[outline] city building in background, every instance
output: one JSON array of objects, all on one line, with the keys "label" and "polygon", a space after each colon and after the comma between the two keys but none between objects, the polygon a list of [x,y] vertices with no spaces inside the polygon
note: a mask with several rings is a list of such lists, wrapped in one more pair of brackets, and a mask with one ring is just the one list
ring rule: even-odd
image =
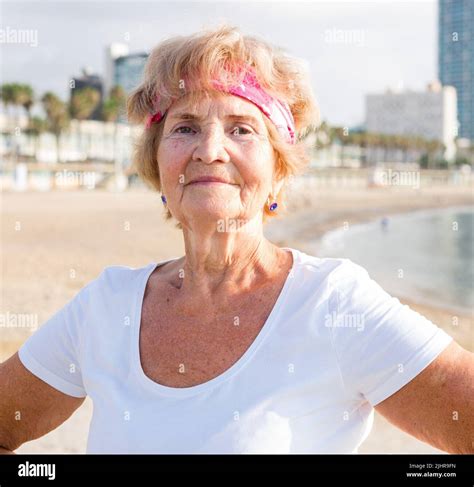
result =
[{"label": "city building in background", "polygon": [[115,61],[120,57],[128,55],[129,49],[127,45],[122,43],[113,43],[106,47],[105,54],[105,69],[104,84],[105,94],[106,98],[109,95],[110,91],[114,85]]},{"label": "city building in background", "polygon": [[105,77],[105,88],[107,96],[113,86],[121,86],[129,94],[140,82],[142,78],[145,64],[149,55],[144,52],[130,54],[128,45],[120,43],[115,43],[108,46],[106,50]]},{"label": "city building in background", "polygon": [[427,85],[426,91],[420,92],[408,90],[404,91],[389,90],[381,94],[366,94],[366,128],[368,132],[395,135],[419,136],[429,140],[439,140],[445,147],[443,157],[450,162],[455,158],[456,152],[455,140],[458,126],[457,115],[457,100],[455,87],[449,86],[443,86],[437,81]]},{"label": "city building in background", "polygon": [[438,59],[438,76],[442,84],[453,86],[457,89],[459,129],[459,137],[474,141],[474,0],[439,0]]},{"label": "city building in background", "polygon": [[88,118],[90,120],[101,120],[101,113],[103,100],[104,96],[103,83],[102,78],[97,74],[93,74],[89,68],[83,68],[81,77],[74,77],[73,79],[74,87],[71,87],[70,96],[72,98],[74,91],[88,87],[92,88],[96,90],[100,93],[100,102]]}]

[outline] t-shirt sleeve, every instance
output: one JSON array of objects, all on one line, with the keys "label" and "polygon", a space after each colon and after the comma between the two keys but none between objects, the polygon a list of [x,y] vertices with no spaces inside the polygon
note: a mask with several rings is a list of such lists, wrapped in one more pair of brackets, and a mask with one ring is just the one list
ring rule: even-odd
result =
[{"label": "t-shirt sleeve", "polygon": [[68,395],[76,397],[83,397],[87,396],[83,381],[81,362],[83,354],[82,345],[87,317],[87,311],[89,307],[90,294],[93,290],[96,279],[82,289],[68,302],[50,318],[32,335],[28,338],[18,351],[19,357],[24,366],[33,374],[54,388]]},{"label": "t-shirt sleeve", "polygon": [[452,341],[451,336],[426,318],[386,292],[380,285],[371,278],[365,269],[349,260],[345,260],[335,280],[330,302],[334,305],[333,310],[329,315],[329,325],[343,381],[346,389],[352,394],[364,397],[373,407],[396,392],[409,382],[427,367]]}]

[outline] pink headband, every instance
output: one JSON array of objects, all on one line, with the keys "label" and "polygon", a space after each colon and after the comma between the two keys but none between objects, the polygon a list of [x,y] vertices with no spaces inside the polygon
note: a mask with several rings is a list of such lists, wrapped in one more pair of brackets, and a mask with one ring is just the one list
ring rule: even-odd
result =
[{"label": "pink headband", "polygon": [[[248,100],[258,107],[274,124],[283,137],[291,144],[295,144],[295,125],[293,117],[288,104],[279,100],[274,98],[264,91],[258,82],[255,75],[247,69],[247,72],[241,84],[239,85],[226,88],[218,80],[213,80],[212,84],[221,91],[230,93]],[[171,104],[162,112],[157,110],[153,115],[149,115],[146,122],[146,128],[150,128],[153,123],[159,123],[165,115]],[[156,104],[159,102],[159,97],[157,97]]]}]

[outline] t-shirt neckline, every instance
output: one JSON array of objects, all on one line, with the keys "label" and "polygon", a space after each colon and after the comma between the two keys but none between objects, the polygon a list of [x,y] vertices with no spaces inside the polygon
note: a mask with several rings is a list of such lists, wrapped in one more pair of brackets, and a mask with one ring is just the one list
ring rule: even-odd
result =
[{"label": "t-shirt neckline", "polygon": [[166,386],[155,382],[145,374],[140,361],[139,334],[141,323],[141,317],[145,291],[148,280],[154,270],[158,267],[179,258],[174,258],[159,262],[153,262],[147,266],[143,278],[140,282],[139,289],[135,299],[132,341],[132,359],[134,372],[141,384],[150,391],[161,395],[175,397],[187,397],[213,389],[233,376],[247,364],[273,329],[290,292],[292,285],[295,280],[295,274],[299,260],[299,252],[295,249],[286,246],[280,248],[292,252],[293,262],[284,284],[272,309],[256,338],[245,352],[233,365],[217,376],[203,383],[183,388]]}]

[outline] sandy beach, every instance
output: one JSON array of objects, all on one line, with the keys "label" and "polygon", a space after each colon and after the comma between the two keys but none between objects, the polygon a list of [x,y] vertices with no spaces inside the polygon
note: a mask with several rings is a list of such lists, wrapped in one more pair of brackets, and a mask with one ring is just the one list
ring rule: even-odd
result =
[{"label": "sandy beach", "polygon": [[[123,193],[110,192],[103,190],[11,193],[6,192],[1,195],[2,253],[0,274],[2,279],[1,313],[25,313],[35,315],[39,326],[78,292],[80,288],[99,275],[105,266],[117,264],[140,267],[152,262],[180,256],[184,253],[181,233],[171,221],[165,221],[161,201],[158,194],[134,188]],[[288,214],[269,223],[265,231],[268,238],[281,246],[294,247],[314,254],[314,242],[326,232],[346,224],[355,224],[394,214],[425,208],[436,208],[474,204],[473,189],[465,186],[448,188],[413,190],[395,188],[320,190],[304,195],[293,195]],[[92,404],[88,398],[82,407],[59,428],[40,439],[25,444],[17,451],[27,453],[85,453],[89,421],[92,413]],[[429,453],[438,451],[393,427],[377,414],[374,428],[368,439],[360,449],[360,453]],[[458,326],[452,326],[452,313],[443,309],[402,300],[407,304],[447,331],[465,348],[473,350],[472,316],[459,316]],[[4,360],[14,353],[32,330],[15,328],[0,328],[0,360]]]}]

